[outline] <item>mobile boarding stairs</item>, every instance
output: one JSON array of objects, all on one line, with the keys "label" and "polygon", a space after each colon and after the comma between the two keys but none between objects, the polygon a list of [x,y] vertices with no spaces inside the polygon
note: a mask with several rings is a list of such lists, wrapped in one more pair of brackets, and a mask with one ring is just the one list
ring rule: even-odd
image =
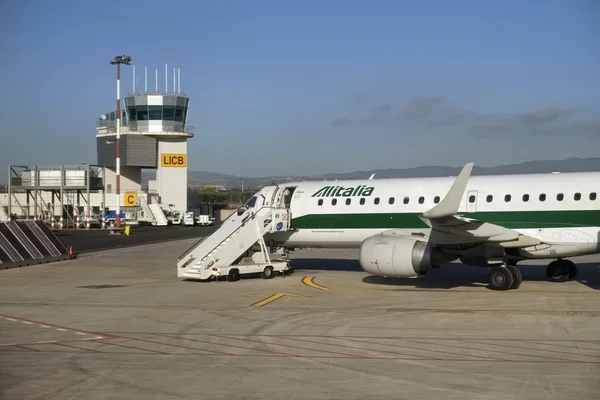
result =
[{"label": "mobile boarding stairs", "polygon": [[268,207],[240,209],[225,220],[221,226],[211,235],[201,240],[179,257],[177,265],[177,273],[178,277],[205,281],[222,276],[226,276],[228,281],[238,280],[241,274],[261,273],[263,278],[268,279],[274,276],[277,271],[283,275],[290,269],[286,254],[279,256],[273,254],[277,259],[271,259],[270,251],[265,242],[264,236],[276,232],[284,232],[290,229],[290,214],[289,209]]}]

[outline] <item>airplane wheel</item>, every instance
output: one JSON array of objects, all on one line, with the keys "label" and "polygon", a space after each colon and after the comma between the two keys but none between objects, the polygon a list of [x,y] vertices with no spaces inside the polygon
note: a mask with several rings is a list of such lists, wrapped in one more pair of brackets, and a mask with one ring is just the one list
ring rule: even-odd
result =
[{"label": "airplane wheel", "polygon": [[274,275],[274,271],[272,266],[266,266],[263,271],[261,275],[263,279],[269,279],[273,277]]},{"label": "airplane wheel", "polygon": [[568,278],[569,280],[573,280],[576,279],[577,275],[577,267],[575,263],[570,260],[562,260],[564,263],[568,265],[569,276]]},{"label": "airplane wheel", "polygon": [[509,264],[506,268],[510,271],[513,276],[514,281],[513,282],[511,289],[518,289],[523,281],[522,274],[519,268],[515,266]]},{"label": "airplane wheel", "polygon": [[562,260],[555,260],[550,263],[547,267],[546,271],[546,275],[549,281],[554,282],[564,282],[568,280],[570,275],[570,267],[569,263]]},{"label": "airplane wheel", "polygon": [[490,289],[497,290],[509,290],[513,285],[514,281],[513,273],[506,267],[494,267],[491,271],[489,277],[489,285]]},{"label": "airplane wheel", "polygon": [[233,282],[239,280],[240,278],[239,270],[237,269],[230,269],[230,270],[227,276],[227,281],[229,282]]}]

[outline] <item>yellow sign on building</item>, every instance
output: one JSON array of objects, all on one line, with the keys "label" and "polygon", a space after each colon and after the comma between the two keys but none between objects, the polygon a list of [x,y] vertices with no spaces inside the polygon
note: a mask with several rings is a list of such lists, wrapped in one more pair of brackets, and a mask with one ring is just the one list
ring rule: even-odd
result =
[{"label": "yellow sign on building", "polygon": [[124,195],[124,206],[129,207],[137,206],[136,205],[136,200],[138,196],[137,192],[126,192]]},{"label": "yellow sign on building", "polygon": [[161,154],[161,166],[164,167],[186,167],[186,154]]}]

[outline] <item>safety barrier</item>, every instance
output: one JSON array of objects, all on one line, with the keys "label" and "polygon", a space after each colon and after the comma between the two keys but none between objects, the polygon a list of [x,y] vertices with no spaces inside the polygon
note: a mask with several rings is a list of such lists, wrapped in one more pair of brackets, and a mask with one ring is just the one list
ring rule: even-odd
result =
[{"label": "safety barrier", "polygon": [[44,222],[40,221],[28,220],[30,221],[18,222],[12,221],[0,223],[0,269],[5,269],[66,260],[75,258],[71,248],[67,249],[64,245]]}]

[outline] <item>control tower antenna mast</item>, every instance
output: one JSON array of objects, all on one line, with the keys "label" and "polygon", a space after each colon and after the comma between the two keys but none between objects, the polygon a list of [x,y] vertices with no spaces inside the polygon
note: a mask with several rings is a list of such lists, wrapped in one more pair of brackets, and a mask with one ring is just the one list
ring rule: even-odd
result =
[{"label": "control tower antenna mast", "polygon": [[116,193],[117,197],[116,214],[116,225],[117,229],[120,228],[120,204],[121,200],[120,193],[120,65],[123,64],[129,65],[133,58],[125,55],[117,56],[109,63],[117,65],[117,98],[116,121]]}]

